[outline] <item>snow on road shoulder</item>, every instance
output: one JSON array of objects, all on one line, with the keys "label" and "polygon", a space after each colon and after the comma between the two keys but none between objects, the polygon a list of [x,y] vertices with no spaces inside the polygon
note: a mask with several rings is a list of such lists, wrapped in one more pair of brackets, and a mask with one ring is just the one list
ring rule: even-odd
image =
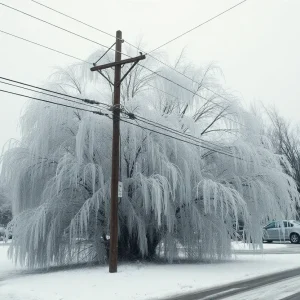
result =
[{"label": "snow on road shoulder", "polygon": [[[233,250],[237,250],[241,251],[243,250],[247,251],[256,250],[260,250],[260,245],[250,244],[246,244],[248,243],[234,241],[231,244]],[[269,244],[267,244],[263,243],[262,246],[263,246],[263,250],[267,250],[278,249],[286,248],[288,244],[281,243],[273,244],[275,243]]]},{"label": "snow on road shoulder", "polygon": [[121,265],[117,274],[108,274],[108,267],[94,267],[59,271],[15,277],[9,276],[10,272],[15,269],[12,264],[8,261],[2,247],[0,254],[0,270],[2,267],[2,274],[7,269],[7,278],[0,281],[0,300],[82,300],[99,298],[109,300],[135,300],[156,299],[177,294],[182,294],[250,278],[293,268],[300,267],[300,254],[286,255],[240,255],[230,261],[221,263],[161,265],[139,263],[128,265]]}]

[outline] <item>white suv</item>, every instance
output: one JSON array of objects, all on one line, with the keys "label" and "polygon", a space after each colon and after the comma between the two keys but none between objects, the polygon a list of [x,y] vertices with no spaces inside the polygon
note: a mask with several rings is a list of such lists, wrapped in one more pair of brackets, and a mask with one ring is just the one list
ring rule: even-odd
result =
[{"label": "white suv", "polygon": [[286,241],[290,240],[291,243],[295,244],[300,243],[300,222],[293,220],[284,220],[280,221],[274,221],[270,223],[263,228],[264,229],[263,236],[263,241],[269,242],[278,241]]}]

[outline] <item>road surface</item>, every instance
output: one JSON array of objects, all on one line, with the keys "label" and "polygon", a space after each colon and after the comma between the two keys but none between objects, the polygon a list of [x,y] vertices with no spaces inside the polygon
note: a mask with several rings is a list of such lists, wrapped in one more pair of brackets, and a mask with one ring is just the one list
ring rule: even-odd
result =
[{"label": "road surface", "polygon": [[278,281],[272,284],[265,285],[259,288],[252,289],[246,292],[239,293],[235,295],[227,297],[220,299],[229,300],[292,300],[300,300],[300,276],[296,276],[285,280]]},{"label": "road surface", "polygon": [[[295,269],[273,274],[259,277],[222,286],[193,293],[186,295],[176,296],[163,299],[164,300],[216,300],[220,299],[233,300],[277,300],[281,299],[288,300],[300,300],[300,268]],[[291,298],[293,294],[298,295],[298,298]]]}]

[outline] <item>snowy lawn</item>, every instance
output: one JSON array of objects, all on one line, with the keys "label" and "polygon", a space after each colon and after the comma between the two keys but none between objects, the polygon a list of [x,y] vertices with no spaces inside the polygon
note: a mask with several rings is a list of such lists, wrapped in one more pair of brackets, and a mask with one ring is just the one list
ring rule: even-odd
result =
[{"label": "snowy lawn", "polygon": [[95,267],[67,270],[62,270],[54,272],[15,276],[17,270],[7,258],[6,254],[8,247],[0,244],[0,300],[86,300],[99,299],[112,300],[155,299],[171,295],[190,292],[249,278],[280,271],[300,267],[300,254],[264,255],[240,255],[228,262],[209,264],[191,264],[161,265],[136,263],[131,265],[120,265],[118,274],[108,274],[108,267]]},{"label": "snowy lawn", "polygon": [[[8,274],[14,273],[18,272],[18,268],[15,267],[9,259],[8,261],[7,255],[7,251],[9,244],[7,243],[6,245],[5,243],[1,241],[0,244],[0,281],[8,277]],[[2,300],[1,297],[0,299]]]}]

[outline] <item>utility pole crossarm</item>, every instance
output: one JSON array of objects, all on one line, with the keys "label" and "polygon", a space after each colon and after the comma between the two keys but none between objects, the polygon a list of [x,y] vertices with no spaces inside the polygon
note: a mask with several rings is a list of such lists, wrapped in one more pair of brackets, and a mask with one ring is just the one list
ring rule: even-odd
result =
[{"label": "utility pole crossarm", "polygon": [[98,71],[109,68],[117,66],[122,65],[129,63],[133,63],[137,62],[146,58],[146,56],[145,55],[141,55],[136,57],[123,60],[117,61],[110,63],[98,66],[95,66],[90,69],[92,71]]}]

